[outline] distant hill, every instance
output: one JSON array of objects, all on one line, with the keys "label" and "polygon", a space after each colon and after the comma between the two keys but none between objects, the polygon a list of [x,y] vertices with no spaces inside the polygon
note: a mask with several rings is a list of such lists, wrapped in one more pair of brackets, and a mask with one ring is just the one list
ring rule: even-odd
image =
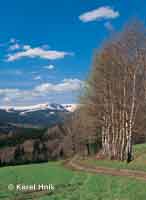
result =
[{"label": "distant hill", "polygon": [[32,106],[24,107],[1,107],[0,110],[0,123],[5,123],[18,124],[22,126],[28,127],[28,126],[47,127],[53,126],[59,123],[64,121],[65,117],[66,117],[71,114],[69,113],[73,111],[74,111],[76,107],[75,104],[68,104],[62,105],[53,103],[51,104],[41,104]]},{"label": "distant hill", "polygon": [[64,149],[64,141],[68,145],[70,150],[70,145],[69,140],[66,140],[66,119],[69,119],[73,113],[77,105],[71,104],[67,104],[63,105],[57,104],[40,104],[32,106],[24,107],[1,107],[0,110],[0,165],[4,166],[5,165],[11,165],[36,162],[42,162],[58,158],[63,156],[67,156],[68,153],[71,153],[68,150]]},{"label": "distant hill", "polygon": [[0,124],[0,166],[10,165],[14,165],[28,163],[45,162],[49,160],[55,160],[69,155],[72,154],[72,148],[69,147],[73,144],[68,139],[68,137],[65,126],[63,123],[54,126],[50,128],[30,128],[22,127],[19,125],[4,124]]}]

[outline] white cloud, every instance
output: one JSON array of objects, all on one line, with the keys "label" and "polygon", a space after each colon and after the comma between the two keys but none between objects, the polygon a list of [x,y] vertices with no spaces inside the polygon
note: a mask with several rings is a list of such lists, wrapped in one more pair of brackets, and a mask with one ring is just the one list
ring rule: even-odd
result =
[{"label": "white cloud", "polygon": [[20,49],[20,45],[17,43],[12,45],[9,47],[9,50],[13,51],[16,50]]},{"label": "white cloud", "polygon": [[26,50],[30,49],[32,47],[29,45],[23,45],[23,49]]},{"label": "white cloud", "polygon": [[4,97],[6,98],[3,98],[4,103],[10,103],[11,101],[9,97]]},{"label": "white cloud", "polygon": [[44,66],[45,69],[50,69],[48,70],[54,69],[55,66],[51,64],[47,66]]},{"label": "white cloud", "polygon": [[83,82],[81,80],[77,79],[64,79],[61,83],[55,84],[49,83],[45,83],[38,86],[34,89],[34,91],[41,92],[61,92],[78,90],[82,87]]},{"label": "white cloud", "polygon": [[80,18],[79,19],[83,22],[88,22],[97,20],[102,19],[112,19],[116,18],[120,15],[118,11],[115,11],[111,8],[107,6],[103,7],[101,7],[91,11],[84,13],[78,17]]},{"label": "white cloud", "polygon": [[0,97],[2,97],[6,98],[6,97],[10,99],[11,98],[15,98],[15,96],[17,96],[20,92],[20,90],[16,88],[12,89],[7,88],[5,89],[0,89]]},{"label": "white cloud", "polygon": [[9,40],[3,43],[0,43],[0,47],[4,47],[9,48],[7,49],[13,51],[14,50],[22,48],[21,47],[19,44],[19,40],[18,40],[14,38],[10,38]]},{"label": "white cloud", "polygon": [[107,30],[112,31],[114,30],[114,28],[112,24],[110,23],[112,22],[105,22],[104,25]]},{"label": "white cloud", "polygon": [[8,54],[7,57],[7,61],[10,62],[20,59],[24,57],[34,58],[37,57],[50,60],[60,59],[63,58],[68,55],[72,55],[72,53],[62,51],[50,50],[46,50],[42,48],[38,47],[34,48],[30,48],[26,50],[22,51],[12,54]]},{"label": "white cloud", "polygon": [[46,97],[48,98],[52,96],[53,93],[53,95],[62,94],[62,96],[65,92],[78,91],[83,87],[83,81],[82,81],[78,79],[65,79],[58,83],[55,84],[51,83],[44,83],[37,86],[31,89],[27,90],[21,90],[16,88],[12,88],[0,89],[0,102],[4,103],[9,102],[15,102],[26,101],[31,99],[32,102],[42,97]]}]

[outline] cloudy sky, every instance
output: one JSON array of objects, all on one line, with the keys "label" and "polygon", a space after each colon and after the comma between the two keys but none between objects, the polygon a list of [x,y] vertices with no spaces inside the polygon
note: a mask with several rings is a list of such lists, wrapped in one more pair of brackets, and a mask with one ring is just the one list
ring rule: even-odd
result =
[{"label": "cloudy sky", "polygon": [[146,18],[146,11],[145,0],[85,0],[29,0],[12,0],[14,1],[6,0],[1,2],[0,11],[0,105],[30,105],[38,103],[50,102],[63,103],[76,103],[81,89],[90,69],[92,61],[93,53],[102,43],[114,31],[120,30],[122,26],[134,17],[138,17],[144,21]]}]

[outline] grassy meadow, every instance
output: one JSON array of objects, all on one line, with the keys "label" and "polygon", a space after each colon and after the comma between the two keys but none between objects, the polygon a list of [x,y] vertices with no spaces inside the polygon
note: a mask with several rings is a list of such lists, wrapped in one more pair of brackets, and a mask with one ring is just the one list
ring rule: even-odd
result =
[{"label": "grassy meadow", "polygon": [[89,158],[82,160],[81,158],[80,162],[96,167],[101,167],[101,166],[110,168],[121,169],[137,170],[140,171],[146,171],[146,144],[137,144],[139,145],[135,145],[133,151],[134,149],[134,160],[127,164],[126,160],[125,162],[113,160],[98,160],[94,157],[91,158],[90,156]]},{"label": "grassy meadow", "polygon": [[[27,165],[0,168],[0,199],[7,200],[19,199],[26,200],[32,199],[39,200],[139,200],[145,200],[146,194],[146,185],[145,181],[141,181],[133,179],[134,178],[107,176],[109,175],[98,175],[82,172],[78,172],[67,169],[63,166],[61,162],[49,162],[46,163]],[[129,164],[110,161],[94,161],[91,159],[86,160],[86,162],[90,162],[90,164],[110,167],[123,168],[142,170],[145,170],[146,156],[146,145],[136,145],[135,148],[137,159]],[[7,187],[10,184],[52,184],[56,187],[53,193],[45,192],[38,192],[26,193],[13,191],[9,191]]]}]

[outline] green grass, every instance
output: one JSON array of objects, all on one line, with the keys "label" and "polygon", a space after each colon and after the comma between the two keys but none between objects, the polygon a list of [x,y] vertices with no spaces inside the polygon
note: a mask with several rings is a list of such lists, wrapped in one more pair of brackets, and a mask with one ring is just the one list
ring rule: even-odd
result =
[{"label": "green grass", "polygon": [[[145,182],[140,182],[133,180],[128,179],[126,178],[114,177],[110,176],[98,175],[84,174],[84,179],[82,176],[82,183],[78,186],[73,188],[73,190],[67,189],[61,190],[63,191],[59,193],[51,196],[52,197],[43,197],[38,200],[136,200],[140,199],[141,200],[145,200],[146,196]],[[78,175],[78,179],[80,179],[80,175]]]},{"label": "green grass", "polygon": [[28,184],[52,184],[57,185],[69,183],[73,176],[74,176],[74,172],[71,171],[66,169],[59,164],[59,162],[48,162],[50,163],[34,164],[30,165],[16,166],[0,168],[0,199],[4,199],[3,198],[8,196],[8,199],[15,194],[13,193],[15,192],[9,192],[7,188],[9,184],[21,184],[19,183]]},{"label": "green grass", "polygon": [[[51,183],[55,185],[56,188],[53,195],[43,195],[33,198],[36,200],[96,200],[135,200],[139,199],[141,200],[145,200],[146,194],[146,186],[145,188],[146,183],[143,181],[138,181],[133,179],[129,179],[125,177],[116,177],[101,175],[94,175],[86,173],[76,172],[66,169],[58,162],[49,162],[48,164],[28,165],[24,166],[10,167],[0,168],[0,199],[11,200],[15,199],[15,194],[12,192],[8,192],[7,185],[11,183],[15,184],[18,183],[34,184],[40,183],[47,184]],[[24,200],[27,199],[27,200],[32,199],[31,195],[21,194],[18,195]]]},{"label": "green grass", "polygon": [[90,164],[94,166],[100,166],[118,169],[124,169],[135,170],[146,171],[146,144],[138,144],[140,145],[135,145],[134,148],[134,160],[129,163],[125,162],[121,162],[112,160],[113,161],[109,160],[98,160],[94,158],[89,158],[85,160],[83,160],[81,161],[89,164]]},{"label": "green grass", "polygon": [[[0,200],[12,200],[16,199],[25,200],[33,199],[38,200],[139,200],[146,200],[146,181],[139,181],[131,178],[123,177],[116,177],[104,175],[97,175],[88,173],[71,171],[62,166],[61,162],[49,162],[47,163],[35,164],[29,165],[17,166],[0,168]],[[137,157],[135,161],[127,166],[127,163],[104,161],[97,161],[89,160],[95,165],[103,165],[118,168],[127,168],[140,170],[144,170],[144,164],[146,160],[145,153],[146,155],[146,145],[135,145],[136,158]],[[16,195],[15,191],[10,192],[7,188],[8,184],[21,184],[52,184],[56,187],[54,191],[51,195],[49,194],[42,193],[34,194],[25,194],[21,192]]]}]

